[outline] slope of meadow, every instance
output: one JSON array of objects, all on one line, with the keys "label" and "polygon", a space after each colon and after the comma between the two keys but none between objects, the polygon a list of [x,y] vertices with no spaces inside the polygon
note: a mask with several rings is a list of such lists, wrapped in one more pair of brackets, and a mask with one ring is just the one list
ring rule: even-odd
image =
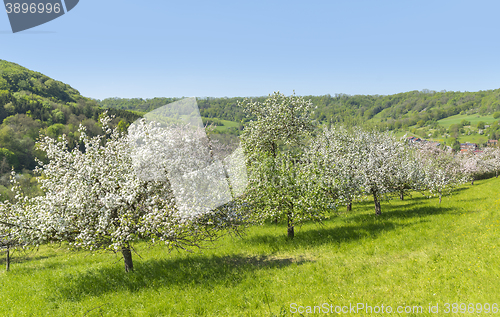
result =
[{"label": "slope of meadow", "polygon": [[[10,272],[0,272],[0,316],[290,316],[299,306],[330,305],[354,305],[362,303],[374,306],[391,306],[395,316],[437,316],[428,312],[430,304],[439,304],[440,315],[445,315],[445,303],[484,304],[499,303],[498,286],[500,282],[500,241],[500,179],[492,178],[461,187],[439,205],[437,199],[429,199],[417,193],[405,201],[394,200],[382,204],[383,216],[375,217],[371,201],[356,203],[352,212],[333,215],[321,225],[307,224],[298,229],[294,240],[286,240],[286,228],[282,225],[251,226],[242,237],[226,237],[215,246],[192,253],[174,251],[170,254],[165,247],[137,243],[134,273],[125,274],[119,256],[111,253],[90,254],[85,252],[69,252],[66,246],[43,246],[36,252],[25,254],[16,251]],[[396,314],[397,306],[422,306],[423,314]]]},{"label": "slope of meadow", "polygon": [[457,115],[451,116],[444,119],[438,120],[438,124],[447,128],[449,128],[450,125],[455,124],[460,124],[462,120],[464,120],[469,121],[471,126],[477,126],[478,123],[482,121],[486,124],[491,124],[498,120],[491,115],[484,115],[474,114],[470,115],[464,114],[459,114]]}]

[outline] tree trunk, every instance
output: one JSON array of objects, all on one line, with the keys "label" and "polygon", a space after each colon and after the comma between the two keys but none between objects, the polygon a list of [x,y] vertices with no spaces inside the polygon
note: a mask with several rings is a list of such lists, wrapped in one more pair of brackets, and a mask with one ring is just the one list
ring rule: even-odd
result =
[{"label": "tree trunk", "polygon": [[347,205],[347,212],[350,212],[352,209],[352,204],[350,201]]},{"label": "tree trunk", "polygon": [[289,239],[293,239],[294,237],[294,226],[292,216],[290,212],[288,214],[288,220],[287,218],[288,226],[288,237]]},{"label": "tree trunk", "polygon": [[442,194],[440,190],[439,192],[439,204],[441,204],[442,198]]},{"label": "tree trunk", "polygon": [[374,201],[375,207],[375,211],[376,215],[381,215],[381,208],[380,203],[375,192],[373,192]]},{"label": "tree trunk", "polygon": [[6,257],[6,271],[9,271],[10,269],[10,246],[7,246]]},{"label": "tree trunk", "polygon": [[402,190],[400,190],[400,200],[403,201],[404,199],[404,191]]},{"label": "tree trunk", "polygon": [[474,185],[474,178],[472,178],[471,183],[471,185]]},{"label": "tree trunk", "polygon": [[125,269],[126,272],[130,272],[133,271],[133,266],[132,255],[130,247],[128,243],[124,246],[123,246],[121,251],[124,259]]}]

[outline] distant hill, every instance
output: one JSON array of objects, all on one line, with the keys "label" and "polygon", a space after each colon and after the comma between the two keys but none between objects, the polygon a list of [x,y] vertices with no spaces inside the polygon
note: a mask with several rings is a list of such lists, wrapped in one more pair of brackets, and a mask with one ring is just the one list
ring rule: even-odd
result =
[{"label": "distant hill", "polygon": [[[4,60],[0,60],[0,176],[10,171],[12,166],[17,170],[27,169],[32,170],[36,165],[34,144],[40,134],[56,137],[66,133],[71,147],[78,146],[78,128],[80,124],[86,126],[89,134],[93,135],[102,133],[98,123],[98,118],[105,110],[95,100],[81,96],[77,90],[66,84],[51,78],[43,74]],[[121,123],[123,128],[141,116],[128,111],[110,108],[109,113],[116,116],[112,123],[116,125]],[[38,156],[43,154],[38,152]]]},{"label": "distant hill", "polygon": [[0,61],[0,90],[6,90],[12,93],[22,92],[23,91],[61,103],[72,102],[76,102],[83,98],[77,90],[68,85],[44,75],[38,72],[32,71],[17,64],[1,60]]},{"label": "distant hill", "polygon": [[[496,130],[496,126],[481,131],[475,126],[457,133],[455,127],[443,120],[450,117],[460,115],[465,117],[474,116],[473,122],[485,120],[492,125],[498,118],[493,115],[500,111],[500,89],[475,92],[463,92],[443,91],[439,92],[428,90],[404,92],[392,95],[350,95],[342,94],[318,96],[307,96],[317,107],[314,118],[324,124],[340,123],[349,126],[357,125],[372,129],[397,131],[403,134],[408,132],[427,138],[437,138],[442,141],[449,137],[468,139],[475,133],[483,132],[480,139],[484,141],[488,138],[499,139],[500,131]],[[233,98],[198,98],[200,113],[207,123],[217,119],[221,124],[224,120],[230,121],[234,124],[243,124],[251,119],[237,105],[238,101],[243,101],[243,96]],[[133,99],[111,98],[99,101],[101,107],[141,111],[149,111],[179,99],[173,98]],[[250,99],[262,101],[267,97],[254,97]]]}]

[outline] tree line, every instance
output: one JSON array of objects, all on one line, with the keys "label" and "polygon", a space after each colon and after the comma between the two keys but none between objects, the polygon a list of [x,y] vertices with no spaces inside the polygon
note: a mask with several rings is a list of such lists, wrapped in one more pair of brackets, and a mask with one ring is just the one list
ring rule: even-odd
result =
[{"label": "tree line", "polygon": [[[391,95],[353,95],[341,94],[317,96],[303,96],[311,101],[317,108],[312,117],[319,122],[330,124],[340,123],[346,126],[360,126],[381,131],[401,129],[416,125],[421,121],[421,125],[431,126],[440,119],[470,111],[483,115],[491,114],[500,111],[500,89],[475,92],[462,92],[444,91],[438,92],[429,90],[413,91]],[[215,118],[232,121],[246,123],[255,118],[245,113],[240,103],[246,99],[242,97],[226,98],[217,98],[209,97],[197,99],[202,117]],[[142,111],[149,111],[178,99],[174,98],[132,99],[110,98],[99,102],[103,107]],[[266,97],[252,97],[254,101],[263,102]]]}]

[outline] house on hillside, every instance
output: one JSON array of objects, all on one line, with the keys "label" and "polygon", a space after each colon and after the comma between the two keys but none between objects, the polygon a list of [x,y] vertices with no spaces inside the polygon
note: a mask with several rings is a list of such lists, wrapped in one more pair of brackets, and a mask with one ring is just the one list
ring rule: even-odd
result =
[{"label": "house on hillside", "polygon": [[465,152],[474,151],[478,150],[478,145],[476,143],[472,143],[466,142],[467,143],[462,143],[460,144],[460,148],[461,152]]},{"label": "house on hillside", "polygon": [[498,146],[498,140],[488,140],[487,145],[488,146]]}]

